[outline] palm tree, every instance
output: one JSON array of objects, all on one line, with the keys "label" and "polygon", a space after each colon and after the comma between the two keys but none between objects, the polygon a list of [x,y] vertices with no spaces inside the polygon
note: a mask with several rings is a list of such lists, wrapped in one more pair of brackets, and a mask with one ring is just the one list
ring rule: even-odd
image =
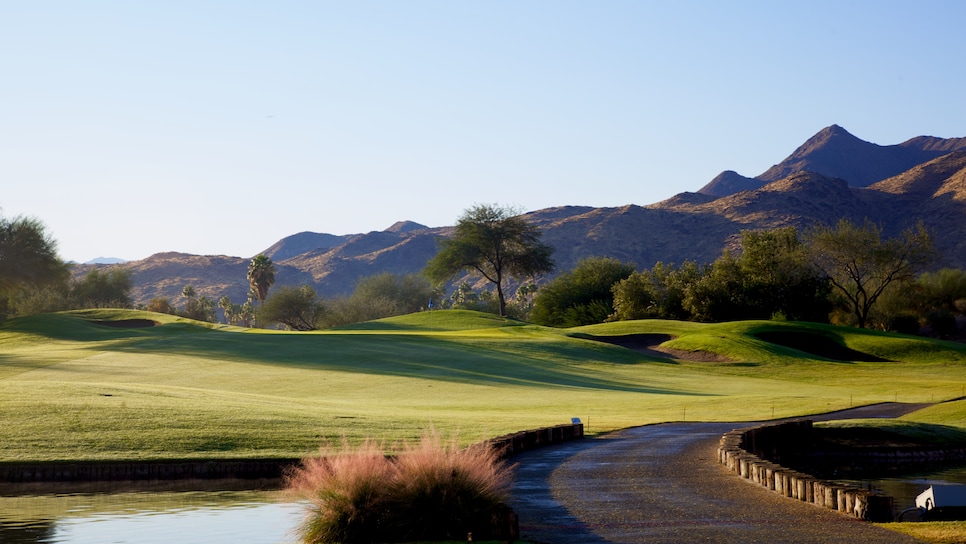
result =
[{"label": "palm tree", "polygon": [[273,262],[268,257],[263,254],[259,254],[251,260],[248,269],[247,277],[252,291],[260,302],[263,302],[267,296],[268,290],[275,282],[275,270]]},{"label": "palm tree", "polygon": [[225,323],[230,324],[234,324],[233,319],[235,318],[233,310],[233,305],[229,297],[226,295],[220,298],[217,305],[223,312]]},{"label": "palm tree", "polygon": [[196,296],[196,292],[193,286],[189,285],[185,285],[183,289],[182,294],[186,299],[191,300]]},{"label": "palm tree", "polygon": [[185,285],[182,291],[182,295],[186,300],[184,310],[185,315],[192,315],[195,309],[195,298],[197,294],[193,286],[189,285]]}]

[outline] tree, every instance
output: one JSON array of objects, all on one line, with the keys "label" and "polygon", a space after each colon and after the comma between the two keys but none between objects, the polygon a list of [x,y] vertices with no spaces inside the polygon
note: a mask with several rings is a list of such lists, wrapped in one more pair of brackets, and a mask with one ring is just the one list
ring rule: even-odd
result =
[{"label": "tree", "polygon": [[197,295],[196,291],[193,286],[189,285],[183,286],[182,295],[189,301],[193,300]]},{"label": "tree", "polygon": [[499,304],[499,314],[506,317],[506,298],[504,292],[507,280],[511,278],[530,278],[553,271],[552,248],[540,242],[540,231],[509,208],[492,205],[477,205],[465,211],[458,221],[452,238],[441,240],[439,252],[426,264],[425,272],[430,279],[441,283],[465,271],[479,275],[495,285]]},{"label": "tree", "polygon": [[183,316],[194,320],[210,322],[217,322],[217,314],[215,308],[215,302],[206,296],[202,296],[195,298],[189,299],[185,306]]},{"label": "tree", "polygon": [[890,285],[913,280],[917,274],[936,259],[937,254],[930,235],[921,223],[904,231],[897,238],[883,239],[880,227],[867,219],[862,226],[857,226],[843,218],[834,228],[825,226],[815,228],[808,234],[808,242],[811,259],[836,290],[845,300],[859,327],[865,328],[874,305]]},{"label": "tree", "polygon": [[4,299],[0,307],[6,306],[6,301],[16,290],[26,286],[40,287],[53,284],[66,285],[69,273],[68,266],[58,257],[56,241],[47,234],[45,225],[37,219],[18,217],[11,220],[0,217],[0,298]]},{"label": "tree", "polygon": [[237,323],[241,309],[240,305],[232,303],[229,296],[225,295],[220,298],[217,304],[218,308],[222,310],[223,312],[225,323],[233,325]]},{"label": "tree", "polygon": [[687,290],[683,304],[694,320],[706,322],[717,322],[749,319],[757,310],[746,297],[744,278],[739,260],[727,249],[718,259],[704,269],[699,278]]},{"label": "tree", "polygon": [[114,268],[104,272],[95,269],[91,271],[81,279],[73,284],[69,295],[73,306],[82,308],[113,307],[125,308],[130,306],[130,292],[133,286],[129,271],[119,268]]},{"label": "tree", "polygon": [[259,320],[264,323],[280,323],[290,329],[300,331],[317,330],[319,319],[324,311],[324,307],[319,300],[313,288],[307,285],[303,285],[299,287],[282,286],[262,304],[258,311]]},{"label": "tree", "polygon": [[350,297],[350,303],[358,307],[365,307],[382,308],[377,314],[368,319],[374,319],[417,312],[427,307],[431,298],[439,299],[440,293],[425,278],[415,274],[400,275],[389,272],[384,272],[360,279]]},{"label": "tree", "polygon": [[259,254],[251,260],[248,268],[247,277],[252,291],[259,302],[264,302],[267,296],[268,290],[275,282],[275,268],[273,262],[268,257],[263,254]]},{"label": "tree", "polygon": [[749,309],[748,318],[769,318],[780,314],[788,319],[827,322],[830,309],[828,281],[810,260],[806,246],[799,239],[797,231],[793,226],[779,229],[741,232],[741,252],[738,260],[743,279],[745,300]]},{"label": "tree", "polygon": [[534,323],[549,326],[570,327],[604,322],[614,312],[612,287],[635,272],[635,266],[630,263],[623,263],[616,259],[607,257],[590,257],[580,260],[573,270],[561,274],[539,289],[535,298],[531,318]]},{"label": "tree", "polygon": [[252,300],[248,299],[238,308],[236,324],[246,327],[250,327],[254,326],[255,317],[255,313]]},{"label": "tree", "polygon": [[147,311],[176,315],[177,311],[168,298],[162,297],[155,297],[148,302],[144,309]]},{"label": "tree", "polygon": [[942,311],[950,313],[958,312],[957,303],[962,306],[962,301],[966,301],[966,271],[957,269],[944,268],[934,272],[928,272],[921,274],[917,280],[917,302],[921,305],[921,309],[925,311]]},{"label": "tree", "polygon": [[610,319],[625,320],[650,318],[684,320],[693,318],[691,312],[684,307],[684,301],[687,293],[700,278],[702,272],[694,261],[686,261],[678,267],[658,261],[651,269],[636,272],[613,286],[614,300],[614,313]]}]

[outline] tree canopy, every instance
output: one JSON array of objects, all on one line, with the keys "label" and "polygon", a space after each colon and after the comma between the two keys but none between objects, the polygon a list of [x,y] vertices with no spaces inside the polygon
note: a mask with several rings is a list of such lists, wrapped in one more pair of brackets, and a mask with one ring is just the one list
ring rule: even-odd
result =
[{"label": "tree canopy", "polygon": [[539,289],[535,297],[531,320],[535,323],[549,326],[570,327],[603,322],[614,313],[614,295],[611,287],[635,273],[635,266],[631,263],[624,263],[614,258],[602,257],[590,257],[581,260],[573,270],[561,274]]},{"label": "tree canopy", "polygon": [[425,273],[434,281],[443,282],[463,272],[471,272],[484,278],[495,286],[499,303],[499,315],[506,316],[506,300],[504,291],[508,278],[525,279],[553,271],[552,247],[541,242],[539,229],[514,213],[513,209],[491,205],[476,205],[466,210],[458,220],[453,237],[440,241],[440,251],[426,264]]},{"label": "tree canopy", "polygon": [[0,216],[0,293],[5,293],[16,287],[26,285],[41,285],[47,283],[64,281],[68,275],[67,265],[58,257],[56,241],[47,234],[45,225],[41,221],[32,218],[18,217],[11,220]]},{"label": "tree canopy", "polygon": [[114,307],[125,308],[131,305],[130,293],[133,285],[130,272],[121,268],[116,267],[105,271],[92,270],[71,286],[70,296],[74,306],[87,308],[100,307]]},{"label": "tree canopy", "polygon": [[324,311],[324,307],[311,286],[303,285],[298,287],[288,286],[282,286],[271,296],[267,299],[257,312],[259,321],[266,324],[273,323],[280,323],[290,329],[298,331],[307,331],[317,329],[319,320]]},{"label": "tree canopy", "polygon": [[880,227],[867,219],[861,226],[843,219],[834,227],[821,226],[814,229],[808,234],[811,258],[836,290],[849,303],[858,327],[865,327],[872,309],[890,285],[912,280],[930,264],[934,262],[937,254],[929,233],[921,223],[902,232],[898,237],[883,239]]}]

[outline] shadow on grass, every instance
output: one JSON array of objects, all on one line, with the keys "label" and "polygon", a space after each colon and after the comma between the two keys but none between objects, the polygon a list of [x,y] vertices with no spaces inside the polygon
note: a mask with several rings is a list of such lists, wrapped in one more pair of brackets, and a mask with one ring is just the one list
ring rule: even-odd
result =
[{"label": "shadow on grass", "polygon": [[838,362],[888,362],[888,360],[869,354],[854,350],[843,345],[840,339],[827,334],[817,332],[795,331],[762,331],[754,334],[757,338],[766,342],[793,349],[811,355]]},{"label": "shadow on grass", "polygon": [[[602,352],[599,347],[553,338],[446,338],[417,335],[371,334],[269,334],[216,331],[197,326],[173,324],[137,329],[121,329],[85,324],[99,334],[88,331],[60,334],[51,331],[50,336],[82,341],[99,341],[98,350],[142,354],[180,355],[226,361],[250,362],[303,368],[378,375],[408,377],[481,385],[509,385],[529,387],[551,387],[694,396],[695,392],[646,386],[612,379],[583,363],[619,364],[640,363],[645,362],[636,356]],[[184,334],[205,332],[209,334]]]}]

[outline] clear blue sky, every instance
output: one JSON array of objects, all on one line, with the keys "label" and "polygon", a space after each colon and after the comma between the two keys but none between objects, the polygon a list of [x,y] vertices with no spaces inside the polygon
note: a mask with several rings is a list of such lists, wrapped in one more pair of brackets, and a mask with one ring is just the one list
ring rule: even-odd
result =
[{"label": "clear blue sky", "polygon": [[0,207],[4,216],[28,215],[44,221],[66,260],[85,261],[101,255],[137,260],[163,250],[250,257],[285,236],[303,231],[343,234],[381,230],[402,219],[435,226],[452,225],[463,210],[477,203],[496,203],[531,210],[564,205],[614,206],[655,203],[680,192],[697,190],[724,169],[757,176],[825,126],[837,123],[864,140],[888,146],[918,135],[966,137],[966,89],[962,37],[966,1],[659,2],[637,1],[242,1],[0,1]]}]

